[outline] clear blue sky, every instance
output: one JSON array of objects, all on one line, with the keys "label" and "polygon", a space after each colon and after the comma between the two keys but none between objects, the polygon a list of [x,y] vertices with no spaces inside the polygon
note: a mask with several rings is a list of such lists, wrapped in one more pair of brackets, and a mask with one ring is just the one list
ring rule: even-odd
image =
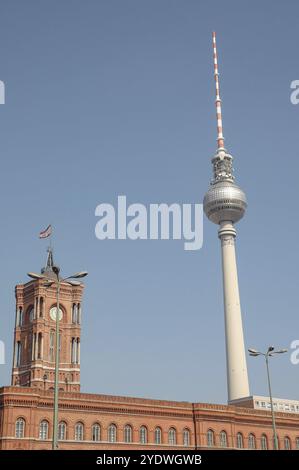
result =
[{"label": "clear blue sky", "polygon": [[[298,130],[299,107],[290,103],[290,82],[299,78],[298,59],[298,2],[265,1],[261,2],[172,0],[2,1],[0,20],[0,79],[6,83],[6,105],[0,106],[1,206],[1,323],[0,338],[6,342],[7,365],[0,367],[0,384],[8,384],[10,380],[14,318],[14,284],[26,281],[26,271],[40,269],[44,262],[47,243],[38,239],[38,232],[52,222],[55,228],[55,258],[65,274],[88,268],[83,317],[81,378],[83,391],[191,401],[226,402],[225,352],[220,249],[216,226],[205,220],[203,249],[186,253],[180,241],[100,241],[95,238],[95,207],[102,202],[115,203],[118,194],[126,194],[130,202],[154,203],[163,202],[201,202],[211,177],[211,159],[216,147],[216,142],[211,32],[217,31],[226,146],[234,156],[237,180],[247,193],[249,204],[246,216],[238,226],[238,263],[246,345],[264,349],[270,344],[287,348],[299,335],[298,288],[298,201],[299,197]],[[298,366],[292,365],[288,354],[272,360],[273,395],[298,399]],[[249,358],[251,392],[257,394],[267,393],[263,360]]]}]

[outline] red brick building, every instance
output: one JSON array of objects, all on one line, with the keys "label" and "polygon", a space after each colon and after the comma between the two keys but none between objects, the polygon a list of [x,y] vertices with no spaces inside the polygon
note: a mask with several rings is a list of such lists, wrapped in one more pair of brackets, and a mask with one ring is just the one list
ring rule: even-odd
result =
[{"label": "red brick building", "polygon": [[[61,290],[59,401],[59,449],[180,449],[228,448],[273,449],[271,414],[269,410],[253,409],[250,401],[228,406],[214,404],[179,402],[80,393],[80,344],[82,285],[73,286],[63,282]],[[53,400],[55,353],[53,309],[57,306],[55,287],[45,287],[42,278],[16,286],[16,319],[14,337],[14,354],[12,372],[12,386],[0,388],[0,449],[51,449],[53,422]],[[276,422],[280,449],[299,449],[299,413],[276,412]],[[53,253],[49,252],[46,266],[42,271],[49,279],[53,274]]]}]

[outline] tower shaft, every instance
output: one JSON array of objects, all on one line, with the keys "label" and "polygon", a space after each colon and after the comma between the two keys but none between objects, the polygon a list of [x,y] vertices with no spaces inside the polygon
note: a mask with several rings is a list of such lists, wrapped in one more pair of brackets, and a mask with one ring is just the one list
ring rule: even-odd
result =
[{"label": "tower shaft", "polygon": [[228,401],[247,396],[249,396],[249,387],[243,333],[237,270],[235,244],[236,230],[231,222],[225,222],[220,225],[218,234],[221,241],[222,261],[223,283],[224,310],[225,322],[227,374]]},{"label": "tower shaft", "polygon": [[236,231],[234,225],[244,216],[247,206],[246,195],[234,180],[232,163],[233,159],[224,146],[222,117],[216,40],[216,34],[213,32],[213,45],[214,71],[216,90],[217,136],[217,151],[212,159],[213,169],[213,178],[210,188],[204,198],[204,210],[209,220],[220,226],[218,233],[221,242],[222,262],[225,328],[227,375],[228,401],[250,395],[247,370],[240,301],[236,260],[235,245]]}]

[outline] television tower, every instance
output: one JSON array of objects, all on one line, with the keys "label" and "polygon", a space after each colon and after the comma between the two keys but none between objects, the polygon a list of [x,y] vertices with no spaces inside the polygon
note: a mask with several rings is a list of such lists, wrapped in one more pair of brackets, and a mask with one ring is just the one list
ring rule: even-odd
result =
[{"label": "television tower", "polygon": [[219,225],[218,235],[221,241],[225,324],[227,374],[228,400],[229,401],[250,395],[249,388],[240,304],[235,246],[236,230],[234,224],[242,218],[245,212],[247,205],[245,193],[235,184],[232,165],[233,159],[224,146],[218,66],[216,42],[216,32],[213,33],[214,78],[215,76],[216,94],[217,136],[217,150],[215,155],[212,159],[213,171],[213,177],[210,188],[204,198],[204,211],[209,220]]}]

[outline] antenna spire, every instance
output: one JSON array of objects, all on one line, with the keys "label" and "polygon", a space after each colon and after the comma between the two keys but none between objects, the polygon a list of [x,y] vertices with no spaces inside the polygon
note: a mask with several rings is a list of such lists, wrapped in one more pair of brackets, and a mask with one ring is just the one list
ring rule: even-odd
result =
[{"label": "antenna spire", "polygon": [[214,72],[216,91],[216,99],[215,101],[216,105],[217,127],[217,139],[218,149],[223,148],[224,148],[224,139],[223,134],[222,115],[221,105],[220,90],[219,82],[218,63],[217,53],[216,40],[216,33],[214,32],[212,33],[213,43],[213,48],[214,68]]}]

